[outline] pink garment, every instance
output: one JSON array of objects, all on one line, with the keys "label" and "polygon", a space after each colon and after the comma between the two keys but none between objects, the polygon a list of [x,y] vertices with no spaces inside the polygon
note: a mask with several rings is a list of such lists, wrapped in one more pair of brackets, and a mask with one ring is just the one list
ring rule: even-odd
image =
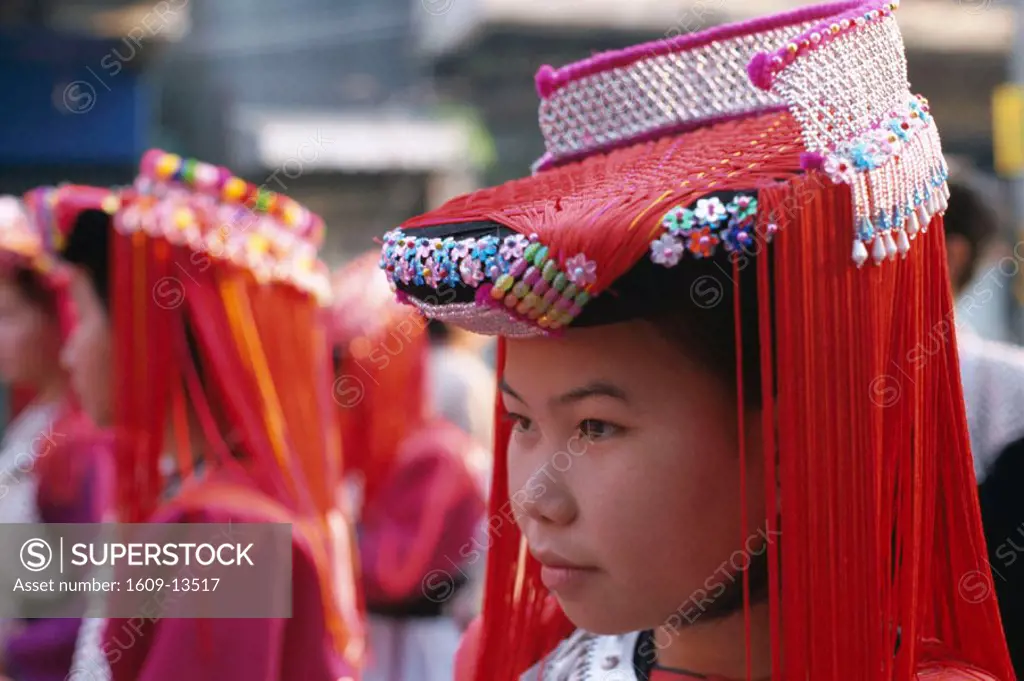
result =
[{"label": "pink garment", "polygon": [[[403,444],[391,473],[376,495],[363,509],[359,530],[359,547],[367,606],[391,604],[422,598],[446,598],[444,591],[462,578],[461,568],[485,509],[482,492],[462,455],[472,443],[466,434],[450,424],[435,421],[412,433]],[[427,584],[432,575],[437,579]]]},{"label": "pink garment", "polygon": [[[334,681],[355,676],[334,650],[326,629],[316,568],[305,548],[293,542],[292,585],[292,617],[288,619],[167,619],[144,623],[137,634],[128,619],[113,619],[108,622],[104,646],[114,681]],[[242,515],[216,509],[183,512],[158,518],[160,522],[217,523],[240,522],[266,522],[264,518]]]},{"label": "pink garment", "polygon": [[[89,425],[73,409],[65,409],[47,432],[41,433],[34,447],[38,455],[35,461],[38,479],[37,502],[40,520],[46,523],[101,523],[110,507],[113,479],[109,439]],[[21,681],[64,681],[70,670],[81,620],[76,618],[26,619],[16,634],[6,641],[4,658],[7,674]]]}]

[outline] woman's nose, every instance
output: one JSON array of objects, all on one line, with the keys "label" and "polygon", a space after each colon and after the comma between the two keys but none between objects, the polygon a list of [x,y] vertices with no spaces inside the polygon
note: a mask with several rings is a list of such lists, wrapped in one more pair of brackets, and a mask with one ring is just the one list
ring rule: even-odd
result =
[{"label": "woman's nose", "polygon": [[572,495],[560,476],[550,473],[545,467],[534,473],[520,489],[512,495],[512,503],[518,507],[518,512],[537,522],[558,525],[569,525],[577,518],[578,508]]}]

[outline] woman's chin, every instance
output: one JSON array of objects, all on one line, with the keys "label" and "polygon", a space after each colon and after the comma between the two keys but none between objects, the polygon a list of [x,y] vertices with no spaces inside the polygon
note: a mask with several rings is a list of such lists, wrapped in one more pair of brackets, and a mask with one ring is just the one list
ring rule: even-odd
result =
[{"label": "woman's chin", "polygon": [[601,599],[585,602],[566,600],[555,594],[565,614],[575,626],[588,632],[599,635],[617,635],[629,633],[647,628],[643,623],[643,619],[621,615],[610,606],[608,602]]}]

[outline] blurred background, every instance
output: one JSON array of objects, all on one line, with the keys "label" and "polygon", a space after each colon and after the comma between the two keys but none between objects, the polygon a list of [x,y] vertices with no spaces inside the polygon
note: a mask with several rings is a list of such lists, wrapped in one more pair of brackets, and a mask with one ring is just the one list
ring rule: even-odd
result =
[{"label": "blurred background", "polygon": [[[543,150],[537,127],[533,74],[541,64],[561,65],[592,53],[808,4],[805,0],[145,0],[1,0],[0,13],[0,193],[18,193],[37,185],[65,181],[99,184],[129,183],[142,151],[153,146],[227,165],[245,177],[291,195],[326,217],[330,232],[324,257],[332,267],[373,246],[372,238],[409,216],[473,188],[523,175]],[[995,199],[1006,211],[1004,248],[992,256],[998,268],[991,301],[969,310],[970,323],[984,336],[1002,340],[1021,340],[1020,280],[1013,173],[1019,170],[995,144],[1013,144],[1013,134],[994,135],[994,119],[1023,128],[1013,92],[999,117],[993,114],[994,92],[1015,77],[1016,6],[997,0],[905,0],[898,15],[906,40],[913,89],[929,98],[949,156],[987,172]]]}]

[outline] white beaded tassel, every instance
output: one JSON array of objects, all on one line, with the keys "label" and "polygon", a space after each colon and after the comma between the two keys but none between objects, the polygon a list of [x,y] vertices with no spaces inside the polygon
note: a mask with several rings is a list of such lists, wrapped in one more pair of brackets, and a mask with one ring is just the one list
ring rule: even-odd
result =
[{"label": "white beaded tassel", "polygon": [[[875,127],[886,122],[893,112],[902,111],[913,98],[909,90],[903,42],[895,18],[891,15],[877,21],[856,21],[858,28],[817,49],[802,55],[777,75],[772,89],[786,101],[794,117],[801,125],[805,146],[809,152],[826,155],[843,144],[861,138]],[[851,256],[858,268],[870,257],[876,264],[899,255],[905,257],[914,238],[926,232],[933,215],[945,209],[948,188],[935,186],[936,178],[945,176],[938,135],[930,122],[926,127],[912,130],[910,138],[903,143],[899,157],[872,171],[858,173],[851,187],[855,220]]]},{"label": "white beaded tassel", "polygon": [[900,230],[897,245],[901,258],[905,258],[910,248],[909,239],[906,230]]}]

